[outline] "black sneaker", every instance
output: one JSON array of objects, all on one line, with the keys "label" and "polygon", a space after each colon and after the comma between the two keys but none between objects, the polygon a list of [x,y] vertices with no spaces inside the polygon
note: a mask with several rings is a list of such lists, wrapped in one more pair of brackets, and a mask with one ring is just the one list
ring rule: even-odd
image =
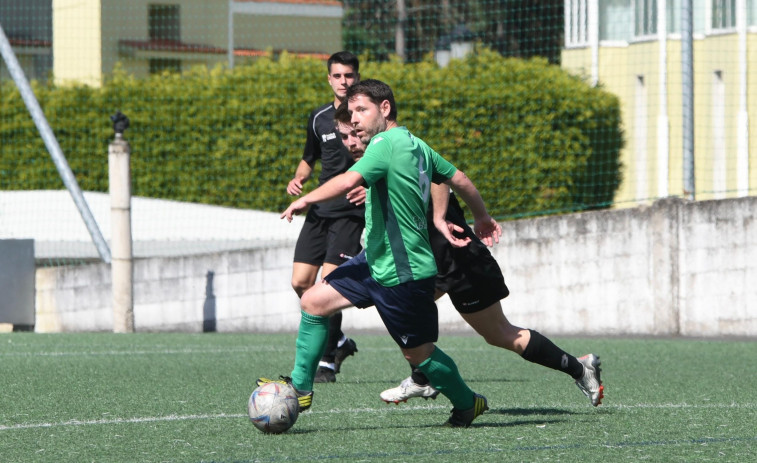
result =
[{"label": "black sneaker", "polygon": [[460,427],[465,428],[469,427],[475,418],[483,414],[487,410],[489,409],[487,399],[482,395],[478,394],[474,394],[474,406],[465,410],[460,410],[456,408],[452,409],[450,418],[445,424],[445,426],[452,427]]},{"label": "black sneaker", "polygon": [[262,377],[256,380],[256,385],[259,386],[266,383],[274,383],[287,384],[293,388],[297,396],[301,412],[309,409],[312,405],[313,391],[303,391],[299,390],[293,386],[291,377],[281,375],[278,380],[276,380]]},{"label": "black sneaker", "polygon": [[341,364],[348,356],[351,356],[358,352],[355,341],[350,338],[347,338],[340,348],[339,346],[335,351],[335,357],[334,361],[335,367],[335,373],[339,373]]},{"label": "black sneaker", "polygon": [[314,383],[332,383],[336,381],[335,371],[327,367],[319,366],[315,375],[314,379]]}]

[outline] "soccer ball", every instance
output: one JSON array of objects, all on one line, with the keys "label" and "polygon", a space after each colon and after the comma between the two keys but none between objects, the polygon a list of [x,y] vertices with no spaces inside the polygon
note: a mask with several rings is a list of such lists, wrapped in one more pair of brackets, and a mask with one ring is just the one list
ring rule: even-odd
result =
[{"label": "soccer ball", "polygon": [[287,384],[273,382],[262,384],[253,391],[248,401],[248,415],[254,426],[265,433],[277,434],[285,432],[294,425],[298,417],[300,409],[298,399],[294,388]]}]

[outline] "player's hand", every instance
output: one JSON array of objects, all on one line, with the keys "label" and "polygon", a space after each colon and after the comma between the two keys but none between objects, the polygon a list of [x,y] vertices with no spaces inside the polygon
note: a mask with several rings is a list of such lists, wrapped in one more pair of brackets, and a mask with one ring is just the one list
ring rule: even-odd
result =
[{"label": "player's hand", "polygon": [[303,188],[303,184],[301,180],[297,178],[293,178],[288,184],[287,188],[287,192],[289,195],[296,196],[302,193]]},{"label": "player's hand", "polygon": [[302,198],[295,200],[281,215],[280,218],[286,218],[288,222],[291,222],[294,215],[298,215],[304,211],[308,208],[308,203]]},{"label": "player's hand", "polygon": [[365,203],[366,197],[366,190],[363,186],[359,186],[348,192],[346,196],[350,203],[356,206],[358,206]]},{"label": "player's hand", "polygon": [[463,233],[463,228],[451,222],[444,220],[435,220],[434,225],[441,234],[445,237],[452,247],[459,248],[467,246],[471,241],[470,237],[459,238],[452,233]]},{"label": "player's hand", "polygon": [[483,218],[476,220],[474,224],[474,231],[479,239],[486,245],[490,247],[495,243],[498,243],[502,232],[500,225],[491,216],[487,216]]}]

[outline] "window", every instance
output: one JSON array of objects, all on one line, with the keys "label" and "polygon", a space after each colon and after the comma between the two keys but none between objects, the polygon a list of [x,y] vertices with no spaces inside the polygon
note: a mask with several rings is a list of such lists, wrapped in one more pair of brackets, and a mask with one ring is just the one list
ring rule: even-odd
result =
[{"label": "window", "polygon": [[149,36],[150,40],[166,40],[179,42],[181,39],[179,5],[148,5],[148,22]]},{"label": "window", "polygon": [[736,27],[736,0],[712,0],[712,10],[711,26],[713,30],[724,29],[732,29]]},{"label": "window", "polygon": [[682,14],[681,9],[682,9],[681,0],[667,0],[666,4],[667,8],[666,14],[667,16],[667,33],[679,33],[681,30],[681,18]]},{"label": "window", "polygon": [[566,46],[571,47],[575,47],[588,46],[589,42],[588,31],[588,0],[565,0],[565,36]]},{"label": "window", "polygon": [[637,37],[651,36],[657,34],[657,0],[635,0],[634,11],[634,26],[635,24],[634,35]]},{"label": "window", "polygon": [[598,2],[599,14],[599,40],[620,41],[627,42],[633,39],[634,31],[633,21],[629,20],[633,15],[633,0],[601,0]]},{"label": "window", "polygon": [[[179,5],[148,5],[148,27],[149,37],[151,41],[164,41],[181,42],[180,19],[180,12]],[[155,58],[149,60],[149,74],[159,74],[165,71],[176,72],[181,72],[181,61],[177,59]]]}]

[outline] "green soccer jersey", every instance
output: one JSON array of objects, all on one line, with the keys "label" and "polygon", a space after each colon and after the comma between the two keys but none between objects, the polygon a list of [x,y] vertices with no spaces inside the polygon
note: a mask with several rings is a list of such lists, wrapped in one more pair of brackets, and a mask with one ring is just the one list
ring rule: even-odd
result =
[{"label": "green soccer jersey", "polygon": [[384,286],[389,287],[402,283],[433,277],[438,272],[429,242],[426,215],[430,194],[430,182],[439,183],[452,177],[457,169],[421,140],[415,137],[404,127],[395,127],[372,138],[362,158],[348,170],[359,172],[368,186],[365,217],[366,225],[366,255],[372,277]]}]

